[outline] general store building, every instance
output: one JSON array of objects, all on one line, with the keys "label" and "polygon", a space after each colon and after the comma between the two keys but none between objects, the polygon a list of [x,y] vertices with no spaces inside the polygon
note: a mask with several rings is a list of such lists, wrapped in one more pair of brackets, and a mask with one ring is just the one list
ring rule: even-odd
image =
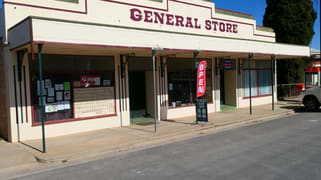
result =
[{"label": "general store building", "polygon": [[[241,108],[259,105],[270,104],[276,96],[276,90],[272,84],[276,84],[275,60],[310,56],[310,47],[275,43],[275,34],[271,28],[257,26],[252,15],[216,8],[213,2],[197,0],[31,0],[3,0],[0,18],[0,95],[0,135],[11,142],[35,139],[40,139],[42,134],[41,123],[41,90],[43,94],[45,127],[47,137],[52,137],[107,128],[127,126],[137,118],[148,117],[163,120],[195,115],[195,95],[194,61],[207,60],[207,89],[204,97],[208,102],[208,113],[220,112],[225,107]],[[154,87],[153,73],[156,73],[156,99],[154,99]],[[157,107],[155,114],[154,103]],[[38,65],[40,58],[42,65]],[[40,75],[44,77],[40,82]]]}]

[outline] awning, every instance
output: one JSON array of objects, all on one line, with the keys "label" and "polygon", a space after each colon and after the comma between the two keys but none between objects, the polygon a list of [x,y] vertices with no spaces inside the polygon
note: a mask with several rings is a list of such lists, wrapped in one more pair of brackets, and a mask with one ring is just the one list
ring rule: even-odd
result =
[{"label": "awning", "polygon": [[200,56],[208,56],[238,58],[246,58],[250,54],[254,54],[254,58],[259,59],[266,59],[275,55],[277,59],[287,59],[301,57],[310,57],[310,47],[304,46],[249,40],[229,38],[224,38],[213,36],[202,35],[190,33],[177,33],[162,31],[148,30],[144,29],[102,24],[73,21],[35,17],[29,17],[9,29],[8,34],[8,38],[10,45],[10,50],[15,51],[21,49],[28,48],[29,52],[34,53],[36,48],[34,48],[36,44],[44,44],[44,52],[56,51],[56,53],[74,53],[85,52],[91,50],[90,53],[97,52],[115,51],[122,53],[136,51],[134,52],[150,53],[152,48],[163,49],[159,53],[168,54],[185,54],[197,51],[201,52]]}]

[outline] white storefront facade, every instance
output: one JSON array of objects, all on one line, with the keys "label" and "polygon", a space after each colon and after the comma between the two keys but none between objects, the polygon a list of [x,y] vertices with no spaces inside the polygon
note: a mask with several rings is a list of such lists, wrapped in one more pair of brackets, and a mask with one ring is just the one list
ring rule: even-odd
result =
[{"label": "white storefront facade", "polygon": [[[276,98],[276,88],[272,88],[272,84],[276,84],[275,60],[287,59],[295,57],[310,57],[310,47],[275,43],[275,34],[272,29],[257,26],[253,16],[246,14],[216,8],[213,2],[197,0],[47,0],[4,0],[0,18],[1,53],[0,57],[1,89],[0,124],[0,135],[12,142],[23,140],[38,139],[42,138],[40,97],[43,92],[45,129],[47,137],[52,137],[107,128],[128,126],[135,117],[146,116],[163,120],[195,115],[195,94],[194,61],[206,60],[208,64],[207,71],[207,89],[205,97],[208,102],[208,113],[221,112],[221,106],[232,106],[236,108],[249,107],[251,101],[253,106],[272,103],[272,97]],[[153,94],[153,72],[156,76],[156,103]],[[155,66],[153,66],[152,57],[155,57]],[[40,69],[39,59],[43,62]],[[39,82],[41,73],[43,81]],[[155,114],[154,103],[157,108]]]}]

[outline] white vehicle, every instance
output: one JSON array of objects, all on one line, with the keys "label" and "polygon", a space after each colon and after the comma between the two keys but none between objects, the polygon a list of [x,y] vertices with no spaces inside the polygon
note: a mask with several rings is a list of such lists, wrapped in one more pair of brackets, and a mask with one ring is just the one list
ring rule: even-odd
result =
[{"label": "white vehicle", "polygon": [[313,87],[315,88],[310,88],[302,91],[299,96],[299,100],[300,104],[304,104],[306,110],[309,111],[316,111],[320,109],[321,103],[321,87]]}]

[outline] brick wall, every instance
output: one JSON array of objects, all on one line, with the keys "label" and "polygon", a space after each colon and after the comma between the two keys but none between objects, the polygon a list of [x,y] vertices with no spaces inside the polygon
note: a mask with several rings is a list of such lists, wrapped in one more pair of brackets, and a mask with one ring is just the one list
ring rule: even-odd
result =
[{"label": "brick wall", "polygon": [[4,138],[4,139],[8,140],[8,114],[7,109],[8,111],[7,102],[5,82],[5,68],[4,61],[3,40],[4,39],[0,38],[0,137]]}]

